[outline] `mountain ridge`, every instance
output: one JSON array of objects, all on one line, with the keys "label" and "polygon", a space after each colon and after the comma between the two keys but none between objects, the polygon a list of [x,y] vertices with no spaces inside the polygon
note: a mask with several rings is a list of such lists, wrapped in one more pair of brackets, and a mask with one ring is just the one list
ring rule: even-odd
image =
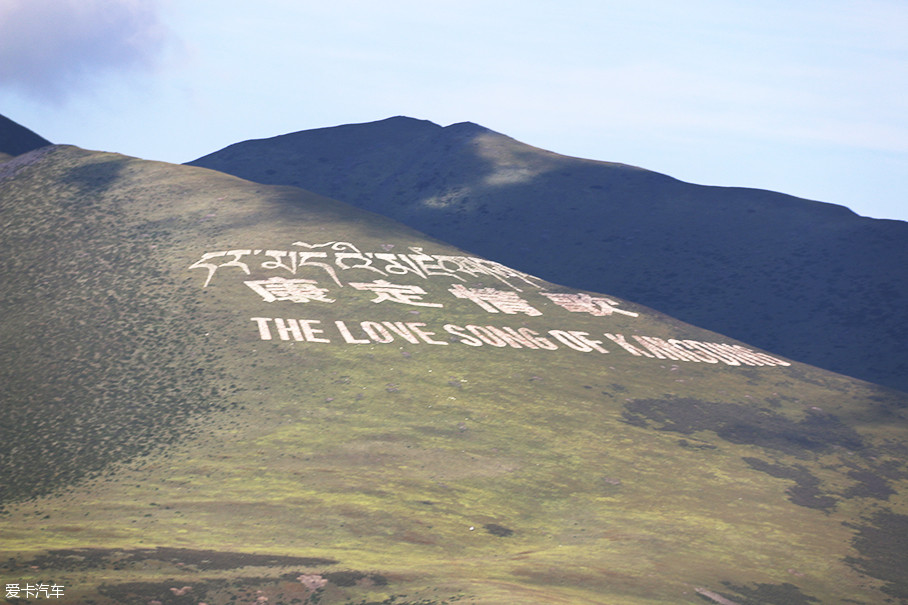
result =
[{"label": "mountain ridge", "polygon": [[[340,126],[239,143],[189,163],[220,170],[258,182],[298,186],[389,216],[445,241],[528,272],[588,290],[611,292],[694,323],[809,363],[903,390],[908,389],[908,361],[899,343],[908,336],[908,222],[860,217],[846,207],[759,189],[695,185],[637,167],[565,156],[532,147],[481,126],[437,126],[430,122],[398,117],[371,123]],[[849,346],[837,348],[825,346],[831,337]]]}]

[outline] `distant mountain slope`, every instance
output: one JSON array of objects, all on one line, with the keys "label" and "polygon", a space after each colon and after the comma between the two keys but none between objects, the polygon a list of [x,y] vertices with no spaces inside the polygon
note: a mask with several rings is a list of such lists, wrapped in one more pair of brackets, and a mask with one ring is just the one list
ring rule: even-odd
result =
[{"label": "distant mountain slope", "polygon": [[50,144],[50,142],[32,131],[0,114],[0,154],[5,154],[13,156],[19,155]]},{"label": "distant mountain slope", "polygon": [[429,122],[400,117],[376,122],[305,131],[267,139],[239,143],[190,163],[265,183],[299,186],[389,216],[447,242],[547,279],[590,290],[608,292],[643,303],[684,320],[833,371],[908,390],[908,355],[903,345],[908,337],[908,222],[862,218],[843,207],[755,189],[699,186],[626,165],[573,158],[537,149],[469,122],[442,127]]},{"label": "distant mountain slope", "polygon": [[389,219],[297,188],[264,186],[214,171],[52,145],[17,157],[0,175],[0,385],[0,564],[8,599],[42,603],[52,590],[62,602],[104,605],[353,604],[586,605],[908,603],[908,569],[903,565],[908,532],[908,395],[782,358],[617,297],[560,286],[452,247]]}]

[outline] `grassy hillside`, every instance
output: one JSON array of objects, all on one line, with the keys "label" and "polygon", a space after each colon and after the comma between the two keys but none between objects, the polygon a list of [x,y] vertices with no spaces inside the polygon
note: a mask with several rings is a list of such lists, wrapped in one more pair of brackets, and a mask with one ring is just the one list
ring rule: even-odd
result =
[{"label": "grassy hillside", "polygon": [[454,245],[555,282],[621,296],[693,323],[820,367],[908,391],[908,360],[902,344],[908,336],[908,223],[858,217],[846,208],[760,190],[694,185],[632,166],[567,157],[538,149],[468,122],[443,128],[428,121],[394,118],[377,122],[305,131],[231,146],[190,163],[264,183],[294,185],[386,215]]},{"label": "grassy hillside", "polygon": [[299,189],[257,185],[218,172],[53,146],[12,160],[0,181],[0,213],[6,257],[0,267],[1,468],[0,575],[5,585],[63,586],[64,603],[260,603],[486,603],[908,603],[908,575],[901,564],[908,535],[906,395],[772,355],[617,297],[558,286],[470,255],[384,218]]}]

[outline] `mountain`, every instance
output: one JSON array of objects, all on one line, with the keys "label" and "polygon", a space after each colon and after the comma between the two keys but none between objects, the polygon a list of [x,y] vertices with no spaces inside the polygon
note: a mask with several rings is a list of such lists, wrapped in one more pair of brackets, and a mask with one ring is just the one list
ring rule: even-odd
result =
[{"label": "mountain", "polygon": [[298,186],[382,214],[472,252],[559,283],[627,298],[687,321],[813,365],[908,391],[908,359],[903,344],[908,336],[908,222],[862,218],[843,207],[755,189],[699,186],[631,166],[568,157],[538,149],[469,122],[442,127],[430,122],[401,117],[375,122],[304,131],[272,138],[239,143],[189,163],[259,182]]},{"label": "mountain", "polygon": [[9,156],[16,156],[39,148],[51,144],[50,142],[35,133],[0,114],[0,161],[2,161],[4,155]]},{"label": "mountain", "polygon": [[683,322],[618,296],[564,287],[473,255],[383,217],[298,188],[260,185],[211,170],[146,161],[67,146],[48,146],[17,157],[0,178],[0,218],[5,255],[0,267],[0,563],[8,598],[103,604],[291,603],[428,605],[445,603],[598,604],[724,603],[728,604],[908,603],[908,457],[907,394],[805,365]]}]

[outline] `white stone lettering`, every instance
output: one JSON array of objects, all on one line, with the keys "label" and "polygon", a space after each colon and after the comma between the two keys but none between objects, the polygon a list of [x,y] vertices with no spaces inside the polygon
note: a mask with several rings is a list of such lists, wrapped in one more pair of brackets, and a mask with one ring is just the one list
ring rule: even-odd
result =
[{"label": "white stone lettering", "polygon": [[741,365],[740,360],[734,355],[724,350],[719,345],[719,343],[699,342],[700,347],[707,349],[711,353],[716,356],[719,360],[728,365],[737,366]]},{"label": "white stone lettering", "polygon": [[400,255],[388,253],[375,253],[374,257],[385,262],[382,270],[388,273],[396,275],[402,275],[413,274],[426,280],[427,276],[421,268],[406,255]]},{"label": "white stone lettering", "polygon": [[538,284],[534,283],[534,278],[528,274],[512,269],[496,262],[474,257],[466,257],[462,266],[462,271],[489,275],[501,281],[516,290],[521,292],[521,289],[512,284],[509,279],[518,279],[524,282],[528,285],[539,288]]},{"label": "white stone lettering", "polygon": [[475,347],[482,346],[483,341],[467,333],[465,328],[452,324],[444,324],[443,329],[457,338],[458,342]]},{"label": "white stone lettering", "polygon": [[379,303],[384,301],[388,301],[405,304],[429,307],[444,307],[439,303],[432,303],[424,302],[419,299],[426,294],[425,290],[418,286],[393,284],[385,280],[376,280],[369,283],[350,283],[349,285],[360,290],[368,290],[373,292],[377,295],[371,302]]},{"label": "white stone lettering", "polygon": [[[204,269],[208,272],[203,287],[208,287],[218,269],[232,266],[240,269],[245,275],[251,275],[252,270],[278,271],[295,275],[307,268],[316,268],[326,273],[339,286],[343,286],[336,270],[366,270],[383,276],[394,275],[407,275],[427,279],[431,277],[444,277],[461,281],[479,276],[489,276],[520,292],[515,282],[526,284],[536,288],[540,287],[536,278],[492,261],[474,257],[426,254],[421,247],[410,247],[410,254],[393,254],[388,251],[395,247],[391,244],[382,245],[383,252],[364,252],[351,242],[333,241],[315,244],[299,241],[291,243],[302,250],[252,249],[240,249],[203,253],[201,259],[189,266],[189,269]],[[249,260],[248,255],[260,259],[257,266]]]},{"label": "white stone lettering", "polygon": [[540,348],[535,339],[528,338],[523,334],[509,327],[502,327],[486,326],[495,334],[513,348],[525,348],[536,349]]},{"label": "white stone lettering", "polygon": [[[248,265],[239,261],[242,256],[252,253],[252,250],[232,250],[230,251],[214,252],[204,253],[201,259],[189,267],[189,269],[200,268],[206,268],[209,272],[203,287],[207,287],[216,271],[221,267],[234,266],[240,268],[245,274],[249,275],[250,271]],[[222,257],[232,255],[234,258],[225,263],[210,263],[204,262],[210,259]]]},{"label": "white stone lettering", "polygon": [[558,305],[572,312],[581,312],[588,313],[595,316],[605,316],[617,313],[632,317],[639,317],[638,313],[628,311],[615,307],[618,303],[611,299],[603,297],[596,297],[583,293],[572,294],[564,293],[553,293],[541,292],[540,294],[548,298]]},{"label": "white stone lettering", "polygon": [[710,363],[718,363],[720,360],[706,349],[698,346],[700,344],[695,341],[689,340],[670,339],[666,342],[678,348],[684,349],[687,354],[693,356],[695,361]]},{"label": "white stone lettering", "polygon": [[315,328],[313,324],[320,324],[320,320],[305,320],[274,318],[275,329],[278,335],[281,340],[290,340],[291,338],[296,341],[316,342],[327,343],[332,342],[328,339],[318,337],[317,334],[323,334],[324,330]]},{"label": "white stone lettering", "polygon": [[327,298],[327,289],[319,288],[315,280],[296,278],[298,279],[289,279],[275,276],[265,280],[259,280],[243,281],[246,285],[262,296],[265,302],[286,301],[297,303],[304,303],[315,301],[331,303],[336,300]]},{"label": "white stone lettering", "polygon": [[486,327],[474,325],[467,325],[465,329],[477,337],[484,343],[496,347],[504,347],[509,346],[507,342],[492,331],[489,326]]},{"label": "white stone lettering", "polygon": [[408,326],[403,322],[397,322],[383,321],[382,323],[388,330],[390,332],[399,336],[412,344],[419,344],[419,339],[410,330]]},{"label": "white stone lettering", "polygon": [[455,297],[470,300],[488,312],[493,313],[502,312],[506,314],[512,314],[523,313],[530,316],[540,316],[542,312],[532,307],[515,292],[511,291],[503,291],[491,288],[472,289],[456,284],[449,290]]},{"label": "white stone lettering", "polygon": [[376,343],[388,343],[393,342],[394,338],[393,336],[381,323],[369,321],[361,322],[361,327],[369,338]]},{"label": "white stone lettering", "polygon": [[620,346],[625,350],[635,356],[643,356],[652,358],[654,356],[647,351],[639,349],[627,342],[626,338],[621,334],[616,334],[606,333],[605,336]]},{"label": "white stone lettering", "polygon": [[641,344],[657,358],[661,359],[665,359],[701,362],[698,358],[691,353],[676,347],[661,338],[636,335],[632,337]]},{"label": "white stone lettering", "polygon": [[269,329],[268,322],[273,321],[273,318],[254,317],[250,319],[257,322],[259,332],[261,340],[271,340],[272,336]]},{"label": "white stone lettering", "polygon": [[[535,344],[537,348],[548,350],[556,350],[558,347],[550,340],[544,337],[540,337],[538,333],[526,327],[517,328],[517,332],[530,342]],[[509,328],[501,328],[507,330],[512,330]]]},{"label": "white stone lettering", "polygon": [[336,272],[332,266],[327,263],[311,261],[312,258],[327,258],[327,252],[297,251],[299,258],[297,266],[300,267],[306,266],[317,267],[325,271],[337,285],[342,287],[343,285],[339,279]]},{"label": "white stone lettering", "polygon": [[320,324],[320,320],[304,320],[277,318],[254,317],[250,319],[256,322],[261,340],[273,340],[273,335],[268,323],[273,322],[275,330],[281,340],[290,340],[311,342],[330,343],[330,339],[318,337],[325,331],[314,327],[315,324]]},{"label": "white stone lettering", "polygon": [[320,324],[320,320],[298,320],[306,340],[310,342],[318,342],[327,343],[331,342],[328,338],[317,338],[314,334],[320,334],[324,332],[324,330],[314,328],[312,324]]},{"label": "white stone lettering", "polygon": [[[488,346],[501,349],[558,350],[560,345],[578,352],[608,354],[608,350],[601,346],[603,341],[594,339],[585,331],[555,329],[547,331],[545,336],[527,327],[513,328],[508,326],[444,324],[441,329],[452,337],[447,340],[438,339],[436,331],[423,322],[383,321],[368,321],[352,322],[338,320],[333,322],[337,333],[344,344],[386,344],[401,342],[417,345],[447,346],[453,342],[472,347]],[[713,364],[721,362],[727,366],[791,366],[785,360],[738,345],[682,339],[666,339],[650,336],[632,335],[637,344],[631,344],[623,334],[605,333],[605,338],[619,345],[620,349],[636,357]],[[288,318],[252,317],[261,340],[275,340],[314,343],[333,343],[319,320]]]},{"label": "white stone lettering", "polygon": [[268,269],[283,269],[292,274],[296,274],[298,257],[295,251],[267,250],[263,253],[275,259],[271,261],[262,261],[261,267]]},{"label": "white stone lettering", "polygon": [[[344,270],[351,269],[365,269],[383,275],[387,274],[372,265],[374,254],[361,252],[356,246],[348,242],[333,242],[331,247],[335,252],[336,265]],[[355,264],[348,264],[349,261],[356,261]],[[294,245],[303,245],[300,241]]]},{"label": "white stone lettering", "polygon": [[745,365],[758,366],[774,366],[778,365],[783,366],[790,366],[790,363],[778,358],[762,353],[755,352],[740,345],[732,345],[721,343],[702,343],[717,355],[724,354],[734,359],[738,360]]},{"label": "white stone lettering", "polygon": [[422,330],[426,325],[425,323],[417,322],[407,322],[407,325],[414,334],[428,344],[437,345],[448,345],[448,342],[444,341],[433,340],[431,337],[435,335],[435,333]]},{"label": "white stone lettering", "polygon": [[630,345],[622,334],[605,334],[605,336],[633,355],[654,358],[681,361],[702,362],[714,364],[720,362],[730,366],[791,366],[789,362],[767,354],[755,351],[739,345],[698,341],[687,339],[683,340],[675,339],[665,340],[655,337],[633,335],[633,337],[641,346]]},{"label": "white stone lettering", "polygon": [[291,336],[297,341],[303,341],[304,339],[299,323],[294,319],[274,318],[275,330],[276,330],[280,339],[283,340],[290,340]]},{"label": "white stone lettering", "polygon": [[432,345],[438,345],[447,346],[448,342],[433,339],[435,332],[425,330],[426,324],[422,322],[397,322],[385,321],[381,322],[367,321],[360,322],[360,328],[369,339],[355,339],[345,323],[338,321],[336,324],[346,342],[353,343],[368,343],[372,342],[382,344],[393,343],[396,337],[412,344],[418,344],[422,342]]},{"label": "white stone lettering", "polygon": [[424,253],[422,247],[411,247],[410,250],[414,253],[406,255],[410,262],[414,264],[425,277],[434,276],[441,276],[448,277],[464,281],[464,278],[457,275],[444,269],[441,262],[437,257]]},{"label": "white stone lettering", "polygon": [[335,324],[344,341],[349,344],[367,344],[371,342],[369,339],[358,339],[354,338],[344,321],[337,320]]},{"label": "white stone lettering", "polygon": [[776,365],[783,366],[789,366],[792,365],[788,362],[779,358],[763,353],[747,349],[739,345],[732,345],[733,349],[744,352],[767,365],[772,366]]},{"label": "white stone lettering", "polygon": [[599,346],[603,341],[590,340],[588,332],[576,331],[552,330],[548,333],[560,342],[573,349],[583,352],[589,352],[595,350],[601,353],[609,353],[604,347]]}]

